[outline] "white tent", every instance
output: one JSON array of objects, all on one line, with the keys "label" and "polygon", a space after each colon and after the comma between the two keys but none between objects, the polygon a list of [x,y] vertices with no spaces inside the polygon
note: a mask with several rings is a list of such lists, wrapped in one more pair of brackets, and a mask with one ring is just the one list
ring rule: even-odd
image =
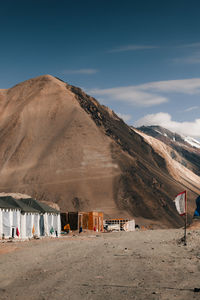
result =
[{"label": "white tent", "polygon": [[60,236],[61,230],[60,212],[57,210],[43,203],[31,198],[27,198],[15,199],[11,196],[0,196],[0,238],[3,237],[3,238],[18,237],[23,239],[30,238],[34,236]]},{"label": "white tent", "polygon": [[35,209],[40,212],[39,219],[39,227],[38,231],[40,236],[60,236],[61,230],[60,212],[57,210],[53,208],[42,202],[40,202],[32,198],[28,198],[24,199],[20,199],[20,202],[22,202],[27,206],[31,207]]},{"label": "white tent", "polygon": [[17,236],[18,232],[20,232],[20,216],[21,212],[20,208],[16,205],[14,200],[12,197],[6,196],[8,197],[0,197],[0,237],[7,238],[13,237],[13,238]]}]

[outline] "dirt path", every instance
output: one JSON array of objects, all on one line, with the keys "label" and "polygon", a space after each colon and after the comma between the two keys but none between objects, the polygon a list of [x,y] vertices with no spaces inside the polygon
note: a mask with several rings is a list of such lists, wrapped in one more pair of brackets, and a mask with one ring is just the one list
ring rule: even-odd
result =
[{"label": "dirt path", "polygon": [[41,299],[68,299],[72,300],[87,299],[149,299],[181,299],[200,299],[200,293],[194,292],[194,288],[200,288],[200,251],[199,247],[200,241],[200,231],[191,231],[188,237],[188,246],[179,245],[177,241],[182,235],[182,230],[156,230],[150,231],[127,233],[116,233],[87,236],[69,237],[58,239],[46,239],[6,245],[0,244],[0,251],[4,246],[4,251],[0,252],[0,299],[19,300],[29,299],[34,300]]}]

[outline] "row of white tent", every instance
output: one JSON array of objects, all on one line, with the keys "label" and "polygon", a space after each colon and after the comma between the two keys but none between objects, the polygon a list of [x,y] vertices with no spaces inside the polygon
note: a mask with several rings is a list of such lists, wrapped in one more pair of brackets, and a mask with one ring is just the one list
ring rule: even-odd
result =
[{"label": "row of white tent", "polygon": [[0,238],[18,238],[23,239],[30,238],[34,236],[60,236],[61,228],[60,212],[57,210],[47,205],[32,198],[22,199],[15,199],[11,196],[0,197]]}]

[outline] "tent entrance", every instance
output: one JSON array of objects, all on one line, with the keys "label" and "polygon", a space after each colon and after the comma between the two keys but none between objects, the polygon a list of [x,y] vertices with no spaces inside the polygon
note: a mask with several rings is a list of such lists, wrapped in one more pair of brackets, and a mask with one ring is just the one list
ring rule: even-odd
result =
[{"label": "tent entrance", "polygon": [[39,225],[40,231],[40,236],[44,236],[44,216],[42,215],[40,215]]},{"label": "tent entrance", "polygon": [[16,237],[15,236],[15,231],[16,231],[14,226],[13,228],[12,226],[12,238]]}]

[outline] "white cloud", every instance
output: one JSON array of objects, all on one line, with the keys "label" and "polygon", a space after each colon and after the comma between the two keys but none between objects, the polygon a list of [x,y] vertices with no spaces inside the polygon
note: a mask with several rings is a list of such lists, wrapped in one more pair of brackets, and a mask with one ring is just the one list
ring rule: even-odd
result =
[{"label": "white cloud", "polygon": [[189,136],[197,138],[200,138],[200,119],[197,119],[192,122],[181,122],[173,121],[171,115],[167,113],[159,112],[161,113],[151,114],[147,115],[135,122],[134,126],[139,127],[139,126],[143,126],[158,125],[168,129],[174,132],[181,134],[185,136]]},{"label": "white cloud", "polygon": [[200,78],[192,78],[192,79],[172,80],[164,81],[152,82],[145,84],[139,85],[138,88],[142,90],[155,91],[153,92],[176,93],[188,94],[190,95],[195,94],[199,94],[200,92]]},{"label": "white cloud", "polygon": [[127,122],[132,118],[131,115],[127,114],[124,114],[116,112],[116,113],[119,117],[120,118],[124,120],[126,122]]},{"label": "white cloud", "polygon": [[191,107],[190,107],[184,110],[184,112],[189,112],[194,110],[198,110],[200,107],[198,106],[193,106]]},{"label": "white cloud", "polygon": [[159,95],[142,91],[142,89],[136,86],[130,86],[126,87],[122,87],[107,89],[100,89],[90,90],[89,92],[91,95],[104,96],[108,102],[113,100],[121,102],[125,102],[132,105],[137,106],[147,107],[161,104],[168,101],[167,98]]},{"label": "white cloud", "polygon": [[189,95],[200,94],[200,78],[191,78],[193,79],[173,80],[164,81],[150,82],[145,84],[128,86],[124,87],[118,87],[106,89],[97,89],[89,90],[88,93],[97,97],[99,96],[104,99],[105,102],[116,101],[120,102],[124,102],[134,106],[147,107],[158,105],[165,103],[169,101],[168,96],[164,94],[174,93],[185,94]]},{"label": "white cloud", "polygon": [[98,70],[94,69],[80,69],[76,70],[64,70],[63,69],[62,74],[82,74],[89,75],[94,74],[98,72]]},{"label": "white cloud", "polygon": [[110,53],[124,52],[131,51],[145,50],[158,48],[157,46],[147,45],[127,45],[123,46],[117,47],[108,51]]}]

